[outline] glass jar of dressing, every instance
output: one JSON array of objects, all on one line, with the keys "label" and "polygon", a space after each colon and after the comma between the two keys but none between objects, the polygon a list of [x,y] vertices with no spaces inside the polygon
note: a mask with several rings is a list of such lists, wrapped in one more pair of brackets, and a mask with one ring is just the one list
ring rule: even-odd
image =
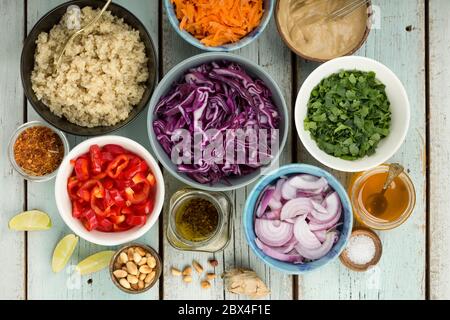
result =
[{"label": "glass jar of dressing", "polygon": [[185,188],[176,192],[171,198],[168,215],[167,232],[167,237],[170,244],[177,249],[182,250],[193,251],[216,252],[224,249],[230,240],[232,223],[232,207],[230,199],[223,192],[208,192],[189,188]]},{"label": "glass jar of dressing", "polygon": [[384,194],[386,201],[386,208],[381,212],[377,212],[371,205],[372,196],[377,193],[381,192],[383,185],[386,180],[389,168],[389,165],[385,164],[368,171],[354,174],[350,182],[348,190],[352,205],[355,218],[361,224],[373,229],[382,230],[392,229],[401,225],[407,220],[413,211],[416,199],[414,186],[409,176],[404,172],[396,177]]}]

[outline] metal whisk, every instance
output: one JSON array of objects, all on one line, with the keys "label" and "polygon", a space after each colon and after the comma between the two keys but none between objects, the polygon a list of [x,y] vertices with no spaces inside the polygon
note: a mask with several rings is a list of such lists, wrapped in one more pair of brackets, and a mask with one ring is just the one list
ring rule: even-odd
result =
[{"label": "metal whisk", "polygon": [[[338,19],[346,16],[365,5],[369,4],[371,0],[348,0],[343,6],[324,16],[316,17],[310,21],[306,24],[310,24],[316,22],[320,20],[327,21]],[[335,1],[333,0],[317,0],[313,2],[308,2],[308,0],[297,0],[293,5],[292,10],[295,10],[304,5],[307,6],[312,6],[317,5],[323,3],[327,1]]]}]

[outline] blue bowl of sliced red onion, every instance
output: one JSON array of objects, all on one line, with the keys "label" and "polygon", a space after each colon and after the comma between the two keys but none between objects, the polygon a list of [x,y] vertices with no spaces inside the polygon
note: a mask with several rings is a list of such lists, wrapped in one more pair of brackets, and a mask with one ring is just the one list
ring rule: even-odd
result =
[{"label": "blue bowl of sliced red onion", "polygon": [[250,193],[244,209],[244,227],[247,240],[250,246],[257,256],[270,266],[289,274],[303,274],[321,268],[338,257],[345,247],[350,236],[353,224],[352,206],[345,189],[335,177],[321,168],[304,164],[290,164],[279,168],[263,177],[256,185]]}]

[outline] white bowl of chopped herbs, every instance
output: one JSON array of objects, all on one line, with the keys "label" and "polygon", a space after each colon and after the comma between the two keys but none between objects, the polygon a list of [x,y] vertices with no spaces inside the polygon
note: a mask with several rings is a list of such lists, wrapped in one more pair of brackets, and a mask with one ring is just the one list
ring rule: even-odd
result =
[{"label": "white bowl of chopped herbs", "polygon": [[298,134],[303,144],[313,157],[328,167],[345,172],[356,172],[368,170],[385,162],[395,154],[402,144],[406,136],[410,121],[410,106],[406,90],[396,75],[386,66],[372,59],[356,56],[349,56],[332,60],[318,67],[304,82],[298,94],[295,107],[295,121]]}]

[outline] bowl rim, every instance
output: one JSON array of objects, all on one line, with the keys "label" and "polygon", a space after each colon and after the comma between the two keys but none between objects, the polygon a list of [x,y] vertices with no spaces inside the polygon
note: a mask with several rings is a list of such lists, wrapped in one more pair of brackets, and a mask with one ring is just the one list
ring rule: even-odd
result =
[{"label": "bowl rim", "polygon": [[[296,97],[294,112],[294,121],[297,134],[306,150],[318,161],[329,168],[344,172],[358,172],[370,170],[386,162],[399,150],[407,136],[409,130],[411,118],[410,116],[411,110],[410,102],[405,88],[403,84],[396,74],[388,67],[379,61],[369,58],[361,56],[345,56],[330,60],[321,65],[310,74],[303,83]],[[403,106],[405,108],[404,112],[405,128],[398,138],[394,148],[390,149],[380,160],[373,164],[357,164],[353,161],[334,157],[343,163],[352,164],[351,166],[346,167],[335,162],[324,158],[325,155],[330,156],[320,149],[316,150],[304,140],[310,141],[313,146],[317,143],[311,138],[309,133],[304,130],[303,125],[303,119],[300,119],[300,109],[304,107],[299,105],[301,96],[310,96],[311,92],[306,92],[306,86],[312,83],[311,79],[320,74],[330,66],[336,70],[330,73],[326,71],[322,79],[342,69],[341,62],[354,62],[356,61],[363,62],[367,65],[374,65],[381,70],[386,73],[389,78],[395,83],[399,89],[398,93],[403,101],[405,102]],[[374,156],[372,155],[360,159],[366,159]],[[318,83],[312,85],[313,89]]]},{"label": "bowl rim", "polygon": [[[130,11],[124,7],[114,2],[109,5],[114,6],[130,15],[138,22],[150,41],[150,50],[152,53],[154,58],[155,70],[152,82],[152,86],[147,88],[149,95],[145,101],[143,100],[143,106],[141,110],[133,116],[130,116],[126,119],[113,126],[100,126],[94,128],[108,128],[99,133],[81,133],[77,131],[69,130],[60,126],[54,121],[47,119],[44,114],[32,101],[29,94],[33,94],[35,95],[32,89],[28,90],[25,82],[26,75],[24,74],[25,54],[25,44],[31,41],[30,35],[35,32],[39,25],[56,11],[60,9],[77,3],[82,0],[71,0],[55,7],[42,16],[34,25],[32,29],[27,33],[22,45],[22,49],[20,59],[20,73],[23,90],[29,104],[31,105],[38,115],[51,125],[64,133],[82,137],[93,137],[101,135],[110,134],[132,123],[147,107],[158,82],[159,72],[158,74],[159,66],[158,57],[153,39],[152,39],[151,35],[142,21]],[[80,129],[88,128],[77,125]],[[66,118],[61,118],[64,119],[69,122]]]},{"label": "bowl rim", "polygon": [[[276,0],[275,12],[274,15],[277,28],[278,32],[280,35],[283,41],[289,48],[293,52],[298,56],[306,60],[323,63],[334,59],[335,58],[328,59],[324,59],[312,57],[304,54],[296,48],[287,40],[286,36],[282,31],[278,16],[279,8],[281,0]],[[350,50],[346,53],[339,56],[340,57],[349,56],[353,54],[361,48],[367,40],[371,30],[371,29],[366,23],[366,28],[362,38],[355,47]],[[368,10],[372,7],[372,0],[368,0],[366,6]],[[367,23],[373,14],[371,9],[368,13]]]},{"label": "bowl rim", "polygon": [[[295,163],[282,166],[272,171],[262,178],[258,182],[249,193],[243,211],[243,226],[246,239],[248,244],[257,257],[261,259],[266,264],[286,274],[295,274],[299,275],[313,272],[322,268],[332,262],[338,259],[345,248],[350,238],[353,225],[353,209],[346,190],[339,180],[326,170],[316,166],[300,163]],[[268,185],[284,175],[300,174],[305,173],[324,177],[336,186],[335,190],[338,194],[341,201],[348,210],[343,212],[344,221],[343,227],[347,234],[342,238],[342,233],[337,243],[332,248],[329,253],[320,259],[310,262],[302,264],[296,264],[280,261],[270,257],[263,253],[256,245],[254,240],[255,236],[253,224],[248,222],[253,220],[255,207],[261,191]],[[339,243],[339,249],[335,249]],[[289,267],[293,269],[285,269]]]},{"label": "bowl rim", "polygon": [[164,203],[165,193],[165,185],[164,178],[157,162],[149,151],[139,143],[129,138],[115,135],[104,135],[106,136],[94,137],[83,141],[72,149],[62,162],[60,168],[64,168],[70,165],[70,159],[85,152],[84,149],[93,144],[105,145],[104,141],[114,140],[114,143],[123,146],[126,150],[130,144],[134,148],[145,154],[145,160],[148,164],[152,172],[156,179],[158,186],[153,210],[149,217],[155,217],[154,220],[148,219],[145,225],[135,229],[130,229],[132,232],[125,236],[121,232],[113,233],[117,235],[117,239],[98,239],[94,232],[86,231],[77,219],[73,218],[71,213],[64,214],[63,209],[61,193],[67,193],[66,187],[67,177],[62,174],[63,170],[58,171],[55,182],[55,190],[54,192],[56,205],[60,216],[64,222],[76,235],[85,240],[98,245],[107,246],[112,246],[121,245],[128,242],[131,242],[141,237],[149,231],[153,226],[157,224]]},{"label": "bowl rim", "polygon": [[[152,96],[147,113],[147,133],[150,141],[151,147],[159,161],[171,175],[180,181],[192,187],[206,191],[232,191],[246,186],[257,180],[259,176],[272,169],[272,164],[277,162],[282,153],[287,141],[290,123],[290,116],[284,96],[279,86],[266,70],[252,61],[244,57],[238,55],[225,52],[206,52],[189,57],[176,65],[161,79]],[[155,94],[162,90],[165,86],[170,86],[169,79],[171,76],[184,73],[187,69],[186,66],[194,62],[205,63],[201,62],[204,58],[208,58],[212,61],[221,59],[235,62],[248,64],[263,74],[271,83],[275,89],[276,93],[281,98],[281,106],[277,106],[285,119],[285,129],[280,143],[278,152],[269,165],[264,166],[260,168],[260,174],[256,175],[252,178],[237,184],[228,186],[223,184],[219,187],[199,183],[189,178],[184,174],[179,173],[166,164],[165,160],[158,150],[158,142],[155,136],[151,120],[153,119],[153,112],[160,98]]]},{"label": "bowl rim", "polygon": [[180,30],[179,25],[179,21],[173,13],[173,5],[170,0],[164,0],[164,4],[167,15],[171,25],[178,35],[191,45],[202,50],[213,52],[228,52],[237,50],[242,48],[246,46],[252,42],[260,36],[263,32],[270,21],[273,14],[275,0],[264,0],[269,2],[269,10],[267,15],[265,19],[262,19],[259,25],[249,33],[238,41],[234,43],[229,43],[219,46],[211,47],[204,45],[198,40],[185,30]]}]

